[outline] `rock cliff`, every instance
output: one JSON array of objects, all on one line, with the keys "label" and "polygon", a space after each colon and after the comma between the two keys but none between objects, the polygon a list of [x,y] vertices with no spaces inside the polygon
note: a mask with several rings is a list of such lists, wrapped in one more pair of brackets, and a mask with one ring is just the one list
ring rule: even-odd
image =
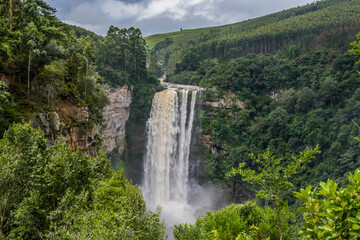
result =
[{"label": "rock cliff", "polygon": [[130,90],[126,84],[124,87],[110,89],[109,96],[110,104],[103,109],[103,124],[100,126],[95,126],[89,123],[89,112],[87,107],[80,107],[73,103],[66,101],[58,100],[56,103],[56,111],[41,113],[37,114],[31,121],[33,127],[39,127],[43,130],[50,145],[54,144],[55,140],[60,137],[67,141],[74,151],[79,147],[86,153],[91,156],[95,156],[101,145],[100,143],[102,139],[102,149],[108,153],[114,150],[122,156],[126,148],[125,125],[130,113],[130,105],[132,101],[132,96]]},{"label": "rock cliff", "polygon": [[100,141],[97,131],[97,126],[89,125],[89,113],[87,107],[80,107],[73,103],[66,101],[57,100],[56,105],[56,111],[37,114],[31,121],[31,125],[34,127],[39,127],[43,130],[48,141],[49,145],[53,145],[56,139],[61,138],[68,142],[70,147],[75,151],[79,146],[82,151],[86,153],[90,156],[96,156],[98,149],[99,151]]},{"label": "rock cliff", "polygon": [[110,89],[109,97],[110,101],[109,105],[105,107],[103,111],[104,123],[101,129],[101,136],[103,140],[103,151],[110,152],[116,150],[122,156],[126,148],[125,127],[130,114],[130,105],[132,101],[132,95],[130,90],[126,84],[122,88],[114,88]]}]

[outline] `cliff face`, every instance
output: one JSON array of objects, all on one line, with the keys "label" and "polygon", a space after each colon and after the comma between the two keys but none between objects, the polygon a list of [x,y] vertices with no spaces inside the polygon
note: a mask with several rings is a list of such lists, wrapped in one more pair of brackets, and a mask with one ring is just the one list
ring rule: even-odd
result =
[{"label": "cliff face", "polygon": [[101,130],[101,136],[103,140],[103,151],[110,152],[116,150],[122,156],[126,147],[125,126],[130,114],[130,105],[132,101],[132,95],[130,90],[127,85],[122,86],[124,87],[119,88],[111,89],[109,94],[110,104],[104,108],[103,113],[104,120],[102,129]]},{"label": "cliff face", "polygon": [[49,145],[53,145],[56,139],[61,138],[68,142],[70,147],[75,151],[78,147],[90,156],[96,156],[97,152],[99,149],[100,144],[97,131],[97,127],[89,124],[89,113],[87,107],[80,107],[72,103],[64,101],[56,101],[56,111],[51,112],[39,113],[32,119],[31,124],[35,128],[39,127],[43,130],[48,141]]},{"label": "cliff face", "polygon": [[90,156],[96,156],[97,152],[100,148],[102,139],[102,149],[108,153],[115,150],[122,156],[126,148],[125,125],[130,113],[130,105],[132,101],[132,95],[127,85],[123,86],[124,87],[111,89],[109,93],[110,104],[104,108],[103,113],[104,120],[102,126],[95,126],[89,123],[89,112],[87,107],[80,107],[73,103],[67,101],[61,100],[56,101],[56,106],[55,111],[42,113],[37,114],[31,121],[33,127],[39,127],[43,130],[50,145],[54,144],[55,140],[60,137],[67,141],[73,150],[76,150],[79,146],[82,151],[86,153]]}]

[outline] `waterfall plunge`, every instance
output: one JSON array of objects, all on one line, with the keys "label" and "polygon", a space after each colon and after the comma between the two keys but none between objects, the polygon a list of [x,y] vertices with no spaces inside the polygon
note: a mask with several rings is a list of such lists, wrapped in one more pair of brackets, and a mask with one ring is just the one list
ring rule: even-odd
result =
[{"label": "waterfall plunge", "polygon": [[[150,206],[162,205],[171,201],[175,201],[183,204],[187,204],[188,186],[188,173],[191,136],[194,117],[196,99],[197,91],[192,91],[184,89],[179,92],[174,89],[170,89],[157,93],[154,98],[151,113],[147,125],[148,136],[147,151],[144,170],[144,190],[145,198]],[[191,94],[191,99],[189,113],[188,112],[188,105],[189,91]]]},{"label": "waterfall plunge", "polygon": [[198,89],[191,88],[179,90],[171,88],[155,94],[153,101],[150,117],[147,123],[147,133],[148,137],[147,150],[144,167],[144,176],[143,189],[145,199],[150,209],[154,209],[157,205],[162,207],[162,214],[168,227],[183,222],[192,222],[196,219],[195,212],[195,208],[188,204],[189,182],[189,160],[192,131],[195,111],[196,100]]}]

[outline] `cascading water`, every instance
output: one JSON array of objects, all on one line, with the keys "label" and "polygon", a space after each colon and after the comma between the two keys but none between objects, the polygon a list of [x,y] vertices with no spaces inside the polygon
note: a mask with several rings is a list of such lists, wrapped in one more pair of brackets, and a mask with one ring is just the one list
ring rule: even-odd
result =
[{"label": "cascading water", "polygon": [[165,219],[166,224],[169,226],[183,222],[192,222],[196,219],[194,206],[189,205],[188,197],[189,191],[189,159],[193,125],[195,114],[195,107],[199,88],[181,86],[181,90],[172,85],[169,89],[163,91],[156,94],[153,100],[150,117],[147,123],[147,131],[148,139],[144,167],[144,179],[143,186],[144,196],[148,206],[153,210],[157,206],[162,206],[162,215]]},{"label": "cascading water", "polygon": [[192,128],[194,117],[197,90],[191,91],[191,99],[189,113],[188,112],[188,100],[190,90],[186,89],[179,91],[174,89],[170,89],[157,93],[154,98],[150,117],[147,124],[148,138],[146,160],[145,158],[144,190],[145,198],[151,206],[161,205],[170,201],[175,201],[185,204],[187,203],[189,158]]}]

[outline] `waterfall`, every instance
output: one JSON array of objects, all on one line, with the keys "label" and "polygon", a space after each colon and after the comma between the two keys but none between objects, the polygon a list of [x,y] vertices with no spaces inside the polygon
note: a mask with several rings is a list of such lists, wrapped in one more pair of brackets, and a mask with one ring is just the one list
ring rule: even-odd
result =
[{"label": "waterfall", "polygon": [[155,210],[157,206],[162,207],[161,216],[167,226],[167,233],[172,240],[172,229],[174,225],[186,222],[191,223],[195,223],[197,217],[202,214],[219,207],[222,200],[222,194],[210,183],[199,185],[194,177],[194,172],[189,173],[191,169],[198,165],[200,159],[196,158],[190,160],[190,155],[191,145],[193,145],[192,140],[196,139],[193,132],[198,91],[202,90],[199,87],[173,84],[169,83],[162,83],[167,89],[161,92],[156,93],[153,99],[151,112],[147,124],[147,140],[146,153],[144,157],[144,171],[142,188],[144,196],[148,209]]},{"label": "waterfall", "polygon": [[188,202],[189,184],[189,159],[193,125],[195,113],[196,98],[198,90],[191,88],[185,88],[181,90],[171,88],[155,94],[153,101],[150,117],[147,123],[147,149],[144,166],[144,181],[143,186],[144,196],[151,209],[158,205],[164,207],[171,202],[186,206]]}]

